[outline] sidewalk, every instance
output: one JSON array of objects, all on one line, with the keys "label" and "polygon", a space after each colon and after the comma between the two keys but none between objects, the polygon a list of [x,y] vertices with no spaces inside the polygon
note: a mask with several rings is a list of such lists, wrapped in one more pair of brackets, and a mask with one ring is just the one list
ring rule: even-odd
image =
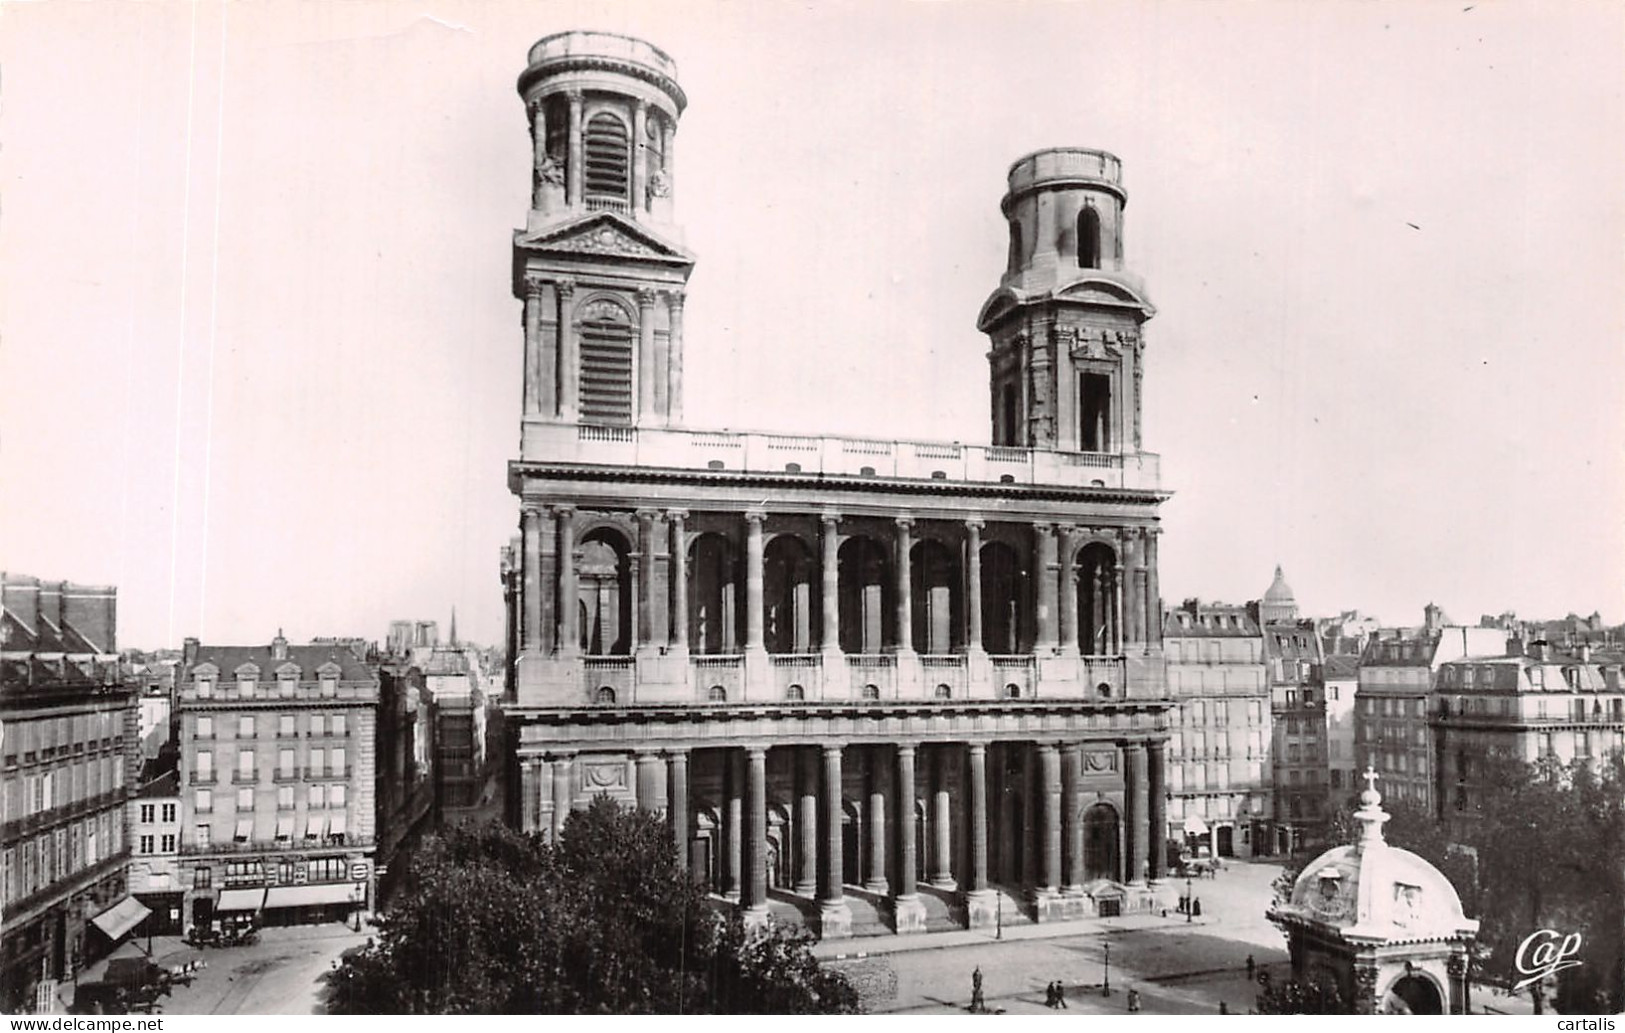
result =
[{"label": "sidewalk", "polygon": [[1139,914],[1114,918],[1032,923],[1007,926],[1000,937],[994,929],[965,929],[902,935],[879,935],[818,942],[811,948],[814,956],[824,960],[843,959],[1014,941],[1041,940],[1125,931],[1135,931],[1173,927],[1195,930],[1208,925],[1210,920],[1205,917],[1187,922],[1183,916],[1152,914]]}]

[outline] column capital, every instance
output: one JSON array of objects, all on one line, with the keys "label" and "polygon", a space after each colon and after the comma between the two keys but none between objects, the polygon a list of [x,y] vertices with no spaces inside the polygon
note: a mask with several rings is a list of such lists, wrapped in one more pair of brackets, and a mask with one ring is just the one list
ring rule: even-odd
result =
[{"label": "column capital", "polygon": [[1057,529],[1069,545],[1075,544],[1089,533],[1089,529],[1076,525],[1068,524],[1064,525],[1057,525]]},{"label": "column capital", "polygon": [[639,762],[656,760],[661,756],[662,751],[656,748],[638,748],[633,751],[635,757]]},{"label": "column capital", "polygon": [[635,99],[635,110],[640,113],[646,113],[650,105],[647,99],[640,97]]},{"label": "column capital", "polygon": [[677,289],[670,289],[662,292],[669,307],[680,311],[684,303],[686,294],[683,290]]},{"label": "column capital", "polygon": [[573,295],[576,285],[574,280],[569,278],[561,278],[555,281],[555,286],[559,296],[563,299],[568,299]]},{"label": "column capital", "polygon": [[638,288],[635,294],[640,310],[652,310],[658,293],[655,289],[646,287]]},{"label": "column capital", "polygon": [[549,511],[558,518],[569,518],[574,516],[576,512],[576,506],[569,504],[558,504],[549,507]]},{"label": "column capital", "polygon": [[1060,743],[1050,742],[1041,742],[1035,745],[1040,754],[1057,754],[1061,745]]},{"label": "column capital", "polygon": [[689,511],[685,509],[668,509],[664,512],[668,520],[675,521],[686,520],[689,515]]},{"label": "column capital", "polygon": [[832,510],[824,510],[820,512],[819,517],[821,524],[828,528],[833,529],[843,518],[839,512]]},{"label": "column capital", "polygon": [[552,510],[539,503],[532,503],[528,502],[522,504],[521,511],[522,519],[529,520],[539,520],[545,515],[551,515]]},{"label": "column capital", "polygon": [[894,518],[894,523],[899,529],[906,530],[912,529],[916,522],[912,515],[905,513]]},{"label": "column capital", "polygon": [[990,743],[985,741],[969,741],[964,744],[971,756],[984,756]]},{"label": "column capital", "polygon": [[743,747],[749,759],[764,759],[769,748],[766,744],[747,744]]},{"label": "column capital", "polygon": [[577,755],[577,751],[571,750],[550,750],[543,753],[543,758],[549,762],[569,762],[574,760]]},{"label": "column capital", "polygon": [[819,745],[822,753],[826,758],[833,756],[839,757],[847,744],[843,743],[824,743]]},{"label": "column capital", "polygon": [[528,272],[523,275],[523,285],[527,298],[540,298],[544,288],[549,282],[547,278],[541,274]]},{"label": "column capital", "polygon": [[1057,526],[1055,523],[1046,521],[1037,521],[1032,524],[1034,532],[1043,536],[1050,536],[1055,534]]},{"label": "column capital", "polygon": [[569,87],[562,91],[568,100],[573,105],[578,105],[582,103],[584,99],[584,91],[579,87]]},{"label": "column capital", "polygon": [[765,520],[767,515],[765,511],[760,509],[748,509],[743,513],[743,517],[748,523],[760,525]]},{"label": "column capital", "polygon": [[660,510],[653,508],[640,508],[634,511],[636,518],[641,522],[652,524],[660,515]]},{"label": "column capital", "polygon": [[909,742],[897,743],[895,747],[899,756],[915,756],[918,744]]},{"label": "column capital", "polygon": [[691,750],[687,748],[668,748],[661,751],[662,755],[672,760],[686,760],[690,758]]},{"label": "column capital", "polygon": [[986,525],[984,520],[979,516],[974,516],[964,519],[964,525],[968,531],[979,532],[984,529]]}]

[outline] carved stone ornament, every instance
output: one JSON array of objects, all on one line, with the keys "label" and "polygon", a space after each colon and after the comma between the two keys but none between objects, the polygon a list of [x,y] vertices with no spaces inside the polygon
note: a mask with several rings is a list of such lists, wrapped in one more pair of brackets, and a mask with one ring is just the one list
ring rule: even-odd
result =
[{"label": "carved stone ornament", "polygon": [[1423,892],[1421,887],[1402,883],[1395,883],[1394,890],[1393,924],[1403,928],[1414,927],[1422,921],[1422,900]]},{"label": "carved stone ornament", "polygon": [[647,189],[650,198],[663,198],[669,195],[670,189],[670,182],[667,173],[663,170],[657,169],[650,176]]},{"label": "carved stone ornament", "polygon": [[1115,771],[1117,754],[1111,750],[1097,750],[1084,753],[1084,768],[1089,771],[1108,772]]},{"label": "carved stone ornament", "polygon": [[536,168],[536,179],[539,184],[545,184],[553,186],[562,186],[564,182],[564,173],[562,165],[551,155],[544,155],[541,161]]},{"label": "carved stone ornament", "polygon": [[585,765],[583,774],[586,785],[593,789],[604,789],[624,787],[626,783],[625,762],[618,760],[602,762],[595,762]]},{"label": "carved stone ornament", "polygon": [[661,253],[612,226],[604,225],[599,228],[547,242],[550,247],[593,253],[641,257],[663,257]]},{"label": "carved stone ornament", "polygon": [[1466,960],[1464,956],[1459,954],[1453,954],[1448,957],[1446,964],[1448,974],[1454,980],[1460,980],[1466,976]]},{"label": "carved stone ornament", "polygon": [[1078,332],[1076,327],[1068,326],[1054,326],[1053,331],[1053,339],[1058,347],[1069,352],[1077,346]]}]

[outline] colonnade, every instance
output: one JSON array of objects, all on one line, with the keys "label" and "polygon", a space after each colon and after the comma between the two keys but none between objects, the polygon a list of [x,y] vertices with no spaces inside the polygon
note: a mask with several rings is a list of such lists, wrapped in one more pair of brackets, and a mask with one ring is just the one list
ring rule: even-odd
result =
[{"label": "colonnade", "polygon": [[[1009,604],[1020,616],[1031,612],[1031,651],[1038,655],[1123,655],[1131,642],[1149,646],[1160,639],[1157,574],[1157,529],[1078,526],[1045,522],[1015,523],[1026,554],[1015,553],[1020,569],[1004,574],[1003,581],[1028,579],[1035,586],[1030,593],[1005,585],[1012,598],[990,601],[985,585],[984,520],[922,521],[902,515],[884,523],[867,519],[843,536],[841,515],[824,511],[818,517],[817,577],[820,616],[817,651],[841,653],[842,540],[882,532],[890,537],[891,634],[885,648],[898,653],[914,653],[915,631],[913,555],[916,541],[948,542],[959,553],[957,595],[962,620],[953,637],[965,653],[1012,652],[1009,640],[987,650],[984,608]],[[581,651],[576,605],[581,515],[574,506],[528,506],[523,513],[522,651],[532,655],[575,656]],[[690,649],[691,542],[686,509],[636,511],[636,531],[626,543],[633,571],[626,604],[637,613],[632,647],[685,655]],[[756,509],[737,514],[743,526],[744,602],[742,653],[766,652],[764,546],[768,533],[796,535],[796,531],[772,526],[778,518]],[[543,542],[554,539],[552,584],[543,584]],[[544,618],[544,600],[556,599],[551,620]],[[665,565],[666,578],[654,576],[658,564]]]},{"label": "colonnade", "polygon": [[[714,889],[752,913],[765,913],[769,897],[769,806],[784,803],[797,835],[778,844],[792,853],[782,864],[788,876],[781,888],[814,900],[830,934],[839,935],[848,885],[888,899],[902,932],[911,920],[923,922],[918,873],[935,889],[963,891],[969,903],[991,895],[996,880],[1021,883],[1033,900],[1081,896],[1085,885],[1101,878],[1137,887],[1162,878],[1164,851],[1163,777],[1164,743],[1160,740],[1103,741],[834,743],[677,748],[636,752],[634,791],[637,806],[667,816],[679,862],[686,865],[698,830],[693,774],[698,763],[721,771],[720,795],[703,802],[719,821]],[[585,806],[590,797],[573,768],[584,751],[558,749],[523,758],[525,826],[558,838],[572,806]],[[1085,839],[1090,809],[1118,811],[1107,853]],[[862,812],[859,871],[848,870],[847,808]],[[788,751],[790,780],[769,786],[769,752]],[[1017,809],[1025,865],[1014,865],[1008,838]],[[994,752],[1024,772],[1016,781],[990,769]],[[916,803],[925,797],[927,841],[919,842]],[[1086,770],[1085,755],[1113,758],[1106,771]],[[845,769],[850,760],[863,773],[855,799]]]}]

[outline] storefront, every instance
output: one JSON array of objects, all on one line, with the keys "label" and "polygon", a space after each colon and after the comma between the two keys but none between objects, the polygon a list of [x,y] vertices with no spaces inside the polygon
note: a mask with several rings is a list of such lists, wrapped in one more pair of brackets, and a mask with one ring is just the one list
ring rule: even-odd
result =
[{"label": "storefront", "polygon": [[266,895],[261,924],[268,926],[293,926],[348,921],[354,912],[365,906],[368,885],[364,882],[345,882],[272,887]]}]

